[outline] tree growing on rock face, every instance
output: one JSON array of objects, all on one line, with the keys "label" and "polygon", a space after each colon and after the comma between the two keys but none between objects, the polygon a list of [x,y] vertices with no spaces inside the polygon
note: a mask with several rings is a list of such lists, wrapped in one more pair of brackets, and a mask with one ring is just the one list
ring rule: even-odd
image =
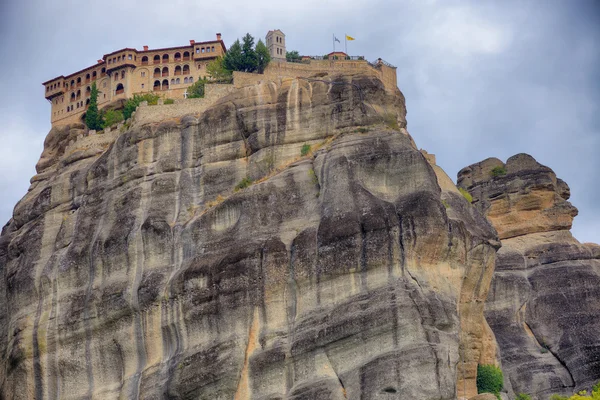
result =
[{"label": "tree growing on rock face", "polygon": [[98,111],[97,101],[98,93],[97,87],[95,82],[93,82],[91,88],[90,98],[90,102],[88,108],[86,112],[85,123],[87,127],[91,130],[101,130],[103,126],[102,118]]},{"label": "tree growing on rock face", "polygon": [[225,55],[223,59],[223,67],[230,71],[241,71],[243,66],[242,63],[242,47],[239,40],[238,38],[229,49]]},{"label": "tree growing on rock face", "polygon": [[253,72],[257,70],[258,66],[258,59],[257,54],[254,48],[254,38],[248,33],[243,37],[242,52],[242,71],[249,72]]}]

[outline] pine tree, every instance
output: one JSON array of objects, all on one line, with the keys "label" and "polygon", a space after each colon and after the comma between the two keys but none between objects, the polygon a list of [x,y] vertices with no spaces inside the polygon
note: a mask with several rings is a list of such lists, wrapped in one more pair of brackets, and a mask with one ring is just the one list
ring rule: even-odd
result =
[{"label": "pine tree", "polygon": [[254,38],[248,33],[243,37],[242,52],[242,71],[249,72],[253,72],[257,70],[258,66],[258,57],[254,48]]},{"label": "pine tree", "polygon": [[256,46],[257,64],[257,68],[258,72],[262,74],[267,66],[271,59],[268,49],[260,38]]},{"label": "pine tree", "polygon": [[241,71],[242,61],[242,47],[238,38],[229,49],[225,55],[223,61],[223,67],[230,71]]},{"label": "pine tree", "polygon": [[90,130],[101,130],[103,125],[102,123],[102,119],[98,111],[97,100],[98,96],[98,92],[95,81],[93,82],[91,88],[90,98],[90,102],[88,108],[86,112],[85,122],[87,126]]}]

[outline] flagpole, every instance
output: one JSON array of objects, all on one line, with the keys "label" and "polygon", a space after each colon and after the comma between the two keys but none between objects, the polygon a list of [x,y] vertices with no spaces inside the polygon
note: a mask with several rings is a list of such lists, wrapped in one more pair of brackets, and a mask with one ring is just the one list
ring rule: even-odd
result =
[{"label": "flagpole", "polygon": [[332,35],[333,39],[333,52],[335,52],[335,34]]},{"label": "flagpole", "polygon": [[347,46],[347,35],[345,32],[345,52],[348,57]]}]

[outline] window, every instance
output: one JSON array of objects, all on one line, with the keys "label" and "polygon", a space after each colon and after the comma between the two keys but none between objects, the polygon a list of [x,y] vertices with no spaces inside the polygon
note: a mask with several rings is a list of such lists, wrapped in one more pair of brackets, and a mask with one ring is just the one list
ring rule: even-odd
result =
[{"label": "window", "polygon": [[189,83],[193,83],[193,77],[190,77],[189,79]]},{"label": "window", "polygon": [[132,56],[130,53],[128,56],[128,60],[132,60]]},{"label": "window", "polygon": [[211,52],[215,52],[215,47],[213,46],[212,45]]},{"label": "window", "polygon": [[90,81],[91,77],[89,73],[85,75],[87,76],[86,77],[85,79],[87,84],[89,81]]},{"label": "window", "polygon": [[116,87],[116,89],[115,94],[118,95],[124,93],[124,88],[123,84],[119,83]]},{"label": "window", "polygon": [[111,64],[112,62],[112,60],[110,59],[108,59],[108,64]]},{"label": "window", "polygon": [[142,63],[142,65],[147,65],[148,63],[148,58],[147,56],[143,56],[141,61]]},{"label": "window", "polygon": [[183,75],[188,75],[190,74],[190,70],[189,65],[184,65],[183,68]]},{"label": "window", "polygon": [[180,78],[177,78],[175,82],[176,84],[180,84]]},{"label": "window", "polygon": [[181,66],[176,66],[174,72],[174,74],[175,76],[183,74],[182,73],[182,71]]},{"label": "window", "polygon": [[155,91],[161,90],[160,89],[161,84],[159,80],[155,80],[154,82],[153,89]]},{"label": "window", "polygon": [[160,63],[160,57],[159,55],[155,55],[153,59],[153,63],[156,64]]},{"label": "window", "polygon": [[164,54],[162,58],[162,62],[165,63],[167,63],[169,60],[169,56],[168,54]]},{"label": "window", "polygon": [[146,72],[145,74],[145,72],[141,72],[141,77],[145,77]]},{"label": "window", "polygon": [[122,61],[121,60],[121,56],[118,56],[117,59],[118,62]]},{"label": "window", "polygon": [[183,54],[183,60],[186,61],[190,59],[190,53],[187,51],[186,50]]},{"label": "window", "polygon": [[188,83],[188,79],[186,76],[184,79],[184,84],[187,84]]},{"label": "window", "polygon": [[92,74],[92,80],[96,80],[97,78],[97,73],[95,70]]},{"label": "window", "polygon": [[125,77],[125,71],[124,69],[121,73],[121,79],[124,79]]},{"label": "window", "polygon": [[198,48],[196,48],[196,54],[199,54],[200,53],[200,49]]},{"label": "window", "polygon": [[106,73],[106,69],[104,66],[101,70],[101,76],[104,76]]},{"label": "window", "polygon": [[165,77],[165,76],[169,76],[169,72],[168,67],[164,67],[162,70],[162,76]]},{"label": "window", "polygon": [[174,85],[175,83],[175,79],[171,79],[171,85]]},{"label": "window", "polygon": [[143,83],[142,82],[141,87],[143,90],[145,85]]},{"label": "window", "polygon": [[201,48],[201,53],[205,53],[205,48],[203,48],[205,47]]},{"label": "window", "polygon": [[169,88],[169,82],[166,78],[164,81],[163,79],[162,86],[162,90],[168,90]]},{"label": "window", "polygon": [[176,61],[180,61],[181,57],[181,53],[177,52],[176,52],[174,56],[174,60]]}]

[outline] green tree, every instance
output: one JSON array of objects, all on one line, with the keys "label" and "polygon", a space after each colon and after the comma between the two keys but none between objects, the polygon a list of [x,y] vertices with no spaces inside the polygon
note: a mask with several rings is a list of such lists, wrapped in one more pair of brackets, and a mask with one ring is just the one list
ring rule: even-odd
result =
[{"label": "green tree", "polygon": [[203,98],[205,94],[205,86],[208,80],[204,79],[198,79],[194,84],[187,88],[188,95],[187,98]]},{"label": "green tree", "polygon": [[207,68],[207,72],[211,79],[215,81],[224,82],[230,82],[232,77],[232,70],[225,69],[224,62],[224,58],[220,56],[208,63]]},{"label": "green tree", "polygon": [[270,53],[269,53],[268,49],[260,38],[256,45],[257,65],[257,71],[262,74],[269,63],[271,59]]},{"label": "green tree", "polygon": [[95,81],[93,82],[91,88],[90,98],[90,102],[88,108],[86,112],[85,122],[88,128],[92,130],[102,130],[102,119],[99,113],[97,104],[98,92]]},{"label": "green tree", "polygon": [[225,55],[223,59],[223,67],[230,71],[241,71],[242,65],[242,47],[238,38],[229,49]]},{"label": "green tree", "polygon": [[123,113],[119,110],[108,110],[103,113],[103,121],[104,119],[103,127],[109,127],[115,124],[124,120]]},{"label": "green tree", "polygon": [[125,120],[130,118],[133,112],[134,112],[141,102],[146,101],[148,102],[148,105],[156,105],[160,96],[151,93],[147,93],[142,95],[134,95],[133,98],[128,99],[124,106],[123,112],[123,116]]},{"label": "green tree", "polygon": [[300,56],[298,51],[294,50],[295,51],[286,52],[286,60],[291,62],[295,61],[299,61],[301,60],[301,56]]},{"label": "green tree", "polygon": [[258,66],[258,57],[254,48],[254,38],[248,33],[243,37],[242,50],[242,71],[249,72],[253,72],[257,70]]}]

